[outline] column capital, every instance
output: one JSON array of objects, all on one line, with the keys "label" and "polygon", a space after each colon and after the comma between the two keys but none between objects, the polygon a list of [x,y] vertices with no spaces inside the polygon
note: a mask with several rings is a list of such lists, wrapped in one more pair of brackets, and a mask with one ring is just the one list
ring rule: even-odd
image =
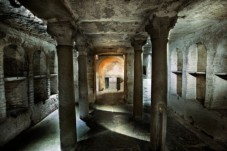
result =
[{"label": "column capital", "polygon": [[75,36],[76,45],[87,45],[88,41],[86,37],[85,38],[85,34],[84,36],[80,31],[78,31]]},{"label": "column capital", "polygon": [[82,55],[87,55],[88,45],[88,41],[86,37],[85,36],[84,34],[79,31],[78,31],[75,36],[76,40],[76,48],[78,51],[79,52],[79,56]]},{"label": "column capital", "polygon": [[153,17],[149,22],[147,26],[146,24],[145,30],[147,31],[151,38],[152,39],[166,38],[167,40],[169,32],[171,28],[173,28],[177,20],[177,16],[173,17],[169,17],[167,16],[163,17],[159,17],[155,15],[153,15]]},{"label": "column capital", "polygon": [[87,54],[86,48],[84,51],[79,51],[79,56],[83,55],[86,56]]},{"label": "column capital", "polygon": [[78,50],[79,54],[79,56],[83,55],[87,55],[88,46],[86,45],[76,45],[76,49]]},{"label": "column capital", "polygon": [[58,45],[64,45],[73,46],[73,32],[74,30],[72,24],[68,21],[61,21],[57,22],[48,22],[47,28],[47,32],[56,40]]},{"label": "column capital", "polygon": [[133,47],[135,52],[141,52],[142,54],[142,46],[146,44],[146,39],[141,38],[139,39],[133,39],[131,42],[132,47]]}]

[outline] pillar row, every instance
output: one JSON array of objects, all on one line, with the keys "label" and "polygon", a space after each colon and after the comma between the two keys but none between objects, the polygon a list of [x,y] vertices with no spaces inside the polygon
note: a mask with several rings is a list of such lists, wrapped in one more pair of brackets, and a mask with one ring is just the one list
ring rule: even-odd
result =
[{"label": "pillar row", "polygon": [[153,20],[151,21],[149,25],[146,26],[146,30],[150,36],[151,37],[152,47],[152,81],[151,114],[151,130],[150,134],[151,134],[150,138],[151,150],[154,151],[165,151],[166,137],[167,115],[167,49],[168,35],[170,30],[174,25],[176,20],[175,18],[165,17],[158,17],[154,16]]},{"label": "pillar row", "polygon": [[64,151],[68,151],[73,150],[76,146],[77,140],[76,129],[75,102],[74,91],[73,68],[73,41],[72,39],[73,29],[70,23],[71,22],[63,21],[65,22],[60,22],[48,23],[48,32],[57,42],[58,67],[59,93],[59,114],[60,130],[60,134],[61,150]]}]

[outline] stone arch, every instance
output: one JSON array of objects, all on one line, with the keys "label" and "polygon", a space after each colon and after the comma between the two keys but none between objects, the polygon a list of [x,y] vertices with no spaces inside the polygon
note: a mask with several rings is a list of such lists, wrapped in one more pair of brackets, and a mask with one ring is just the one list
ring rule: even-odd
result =
[{"label": "stone arch", "polygon": [[[118,81],[114,81],[119,79],[121,84],[120,89],[123,90],[124,83],[123,85],[124,77],[124,61],[123,57],[117,56],[110,56],[106,57],[103,57],[99,62],[97,66],[98,77],[99,85],[99,92],[100,90],[109,89],[114,89],[114,84]],[[108,85],[107,83],[111,84],[112,83],[113,85]],[[107,78],[109,78],[109,83],[107,79]],[[118,89],[117,86],[115,88]]]},{"label": "stone arch", "polygon": [[4,47],[4,76],[7,77],[18,77],[27,76],[28,68],[27,60],[27,56],[23,48],[18,46],[19,45],[11,44]]},{"label": "stone arch", "polygon": [[35,76],[46,75],[47,73],[47,56],[44,51],[40,50],[36,50],[33,55],[33,75]]}]

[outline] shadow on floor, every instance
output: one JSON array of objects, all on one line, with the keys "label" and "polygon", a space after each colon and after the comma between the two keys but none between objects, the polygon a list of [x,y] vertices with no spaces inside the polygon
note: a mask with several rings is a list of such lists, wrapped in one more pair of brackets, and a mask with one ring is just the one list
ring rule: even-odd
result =
[{"label": "shadow on floor", "polygon": [[76,151],[149,151],[149,142],[134,138],[124,135],[118,133],[110,130],[98,124],[94,125],[93,125],[89,133],[94,136],[84,140],[83,140],[79,142],[78,143]]},{"label": "shadow on floor", "polygon": [[[76,151],[149,151],[150,126],[148,118],[143,121],[134,121],[132,117],[132,106],[128,105],[112,105],[114,106],[96,105],[92,114],[92,118],[85,122],[81,121],[77,115],[77,121],[78,143]],[[13,140],[4,146],[4,148],[0,148],[1,151],[60,151],[59,128],[58,111],[55,111],[41,122],[31,129],[24,132]],[[193,133],[189,130],[183,126],[176,120],[172,116],[168,116],[167,125],[167,145],[168,151],[213,151],[208,144],[200,139]]]}]

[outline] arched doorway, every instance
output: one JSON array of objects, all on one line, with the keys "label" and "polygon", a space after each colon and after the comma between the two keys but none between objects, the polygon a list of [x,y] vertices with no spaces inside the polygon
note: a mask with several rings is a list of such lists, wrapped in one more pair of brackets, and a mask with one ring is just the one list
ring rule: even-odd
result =
[{"label": "arched doorway", "polygon": [[96,58],[96,103],[109,104],[114,104],[123,103],[124,101],[124,56],[122,55],[109,56],[103,55],[98,55]]}]

